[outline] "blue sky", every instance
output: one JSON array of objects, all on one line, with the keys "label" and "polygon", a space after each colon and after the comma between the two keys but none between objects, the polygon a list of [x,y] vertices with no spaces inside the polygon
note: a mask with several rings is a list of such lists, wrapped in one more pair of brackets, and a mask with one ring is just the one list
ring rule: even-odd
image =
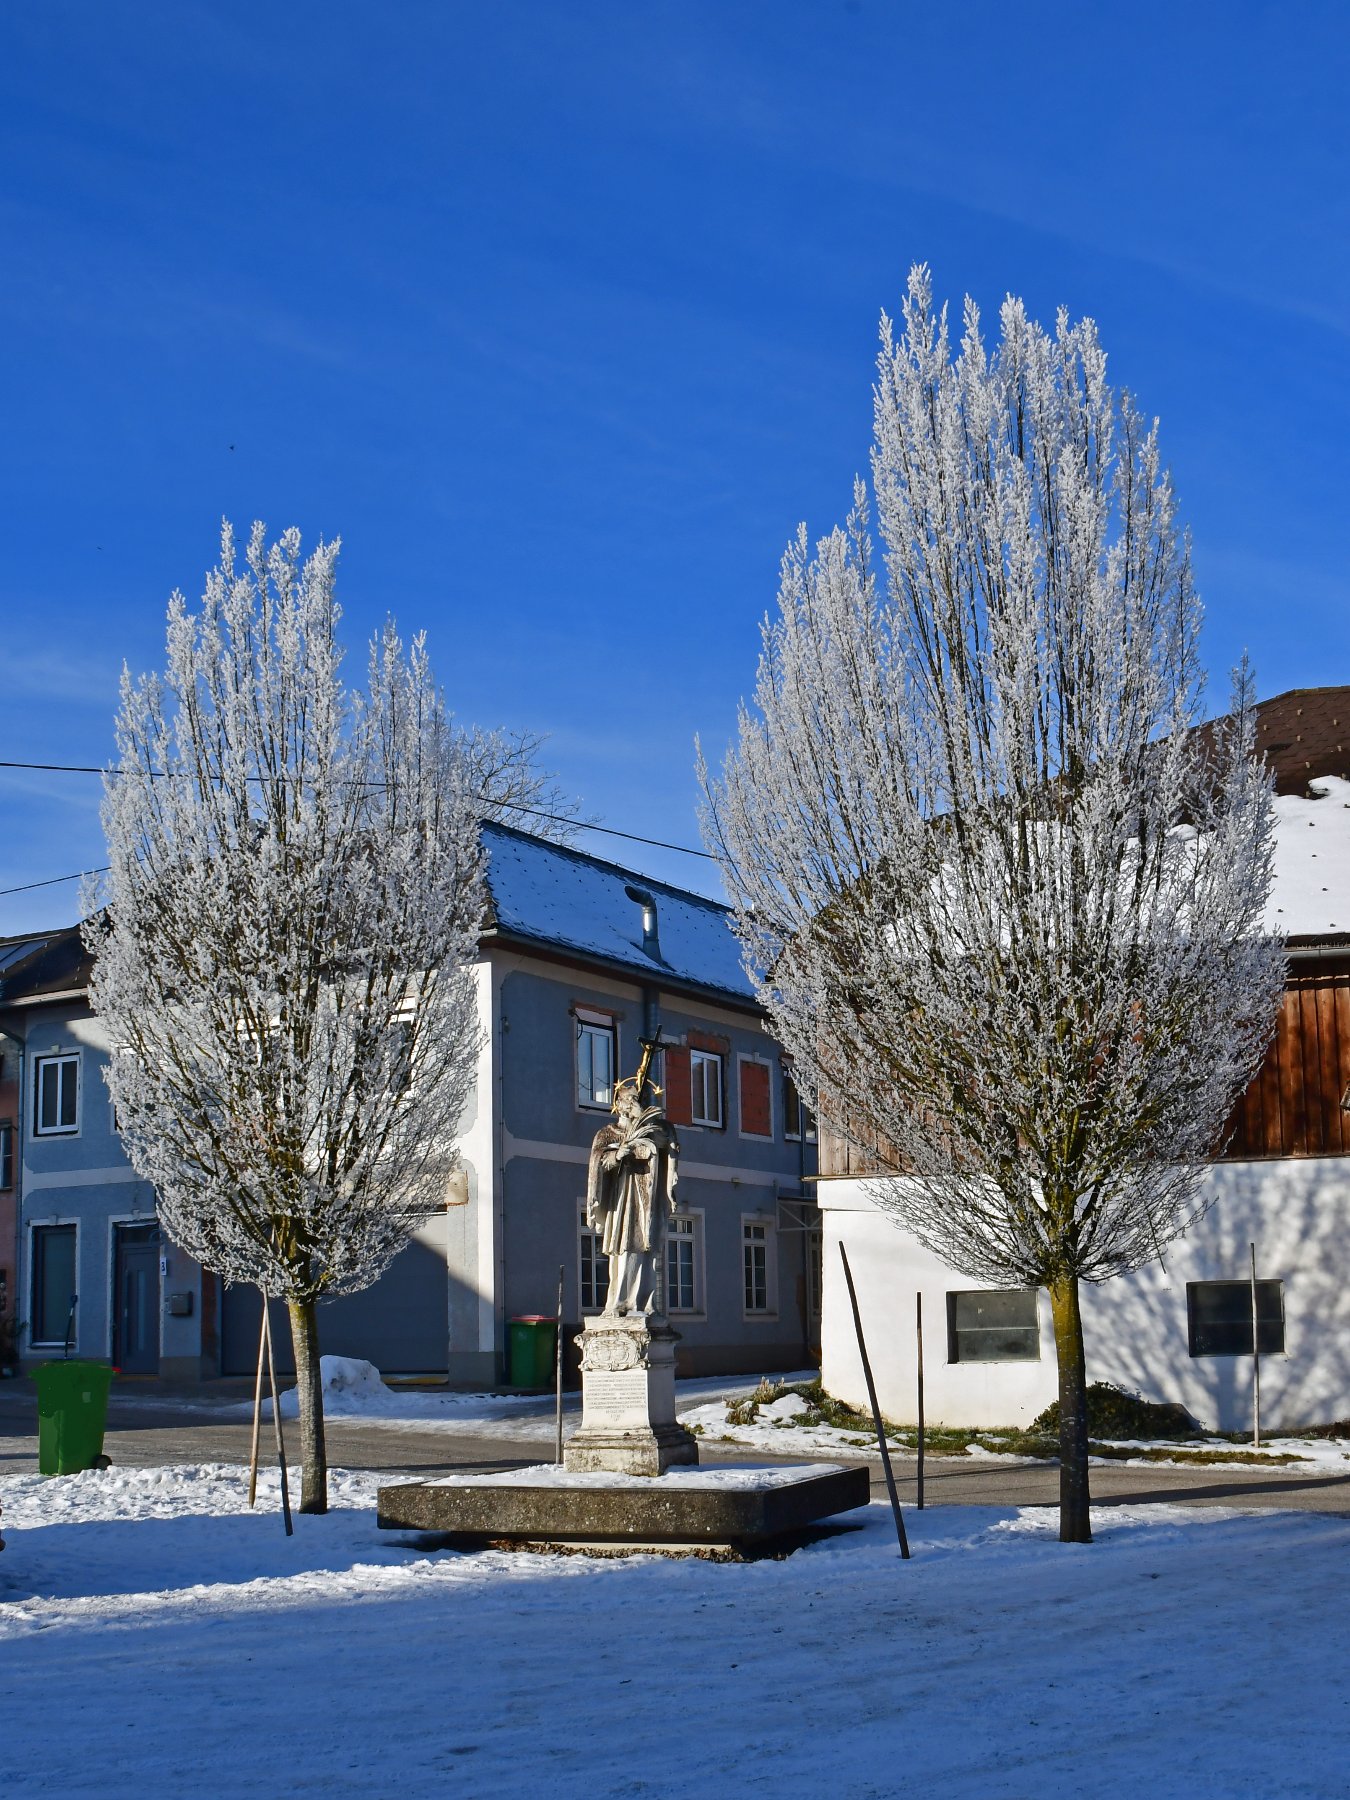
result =
[{"label": "blue sky", "polygon": [[[463,718],[549,732],[549,758],[588,811],[616,827],[695,844],[693,734],[719,748],[753,679],[759,619],[773,601],[780,550],[800,518],[818,535],[840,518],[868,450],[877,314],[897,307],[910,262],[928,260],[940,295],[974,294],[990,321],[1008,289],[1045,319],[1061,304],[1099,319],[1114,376],[1157,415],[1193,539],[1215,684],[1248,647],[1262,692],[1350,679],[1345,531],[1350,383],[1350,14],[1342,5],[917,5],[860,0],[626,3],[49,0],[0,12],[0,354],[7,429],[0,441],[0,758],[98,763],[107,759],[118,668],[157,665],[168,592],[198,593],[224,517],[343,537],[341,590],[353,651],[390,609],[407,630],[427,629],[437,672]],[[95,778],[0,773],[0,887],[102,862]],[[0,932],[70,920],[74,886],[0,899]],[[598,850],[711,891],[711,866],[598,838]]]}]

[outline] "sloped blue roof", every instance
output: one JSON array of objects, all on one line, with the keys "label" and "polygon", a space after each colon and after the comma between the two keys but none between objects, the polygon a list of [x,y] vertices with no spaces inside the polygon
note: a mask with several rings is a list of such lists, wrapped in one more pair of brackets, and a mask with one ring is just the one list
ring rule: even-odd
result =
[{"label": "sloped blue roof", "polygon": [[[490,929],[624,967],[643,979],[687,984],[722,992],[743,1002],[754,1000],[753,989],[741,965],[740,945],[732,930],[730,909],[716,902],[575,850],[496,823],[483,826],[491,907]],[[624,892],[630,884],[645,890],[657,902],[660,961],[643,950],[641,906]]]}]

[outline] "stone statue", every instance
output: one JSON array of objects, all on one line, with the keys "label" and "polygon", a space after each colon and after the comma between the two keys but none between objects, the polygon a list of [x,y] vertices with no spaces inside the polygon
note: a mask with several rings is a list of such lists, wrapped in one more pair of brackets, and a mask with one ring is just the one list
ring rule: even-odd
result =
[{"label": "stone statue", "polygon": [[665,1317],[664,1254],[668,1223],[675,1210],[678,1141],[660,1106],[643,1107],[639,1081],[620,1082],[615,1099],[616,1119],[596,1132],[590,1154],[586,1210],[587,1225],[601,1233],[601,1247],[609,1262],[610,1277],[605,1316],[625,1317],[639,1313],[646,1317]]}]

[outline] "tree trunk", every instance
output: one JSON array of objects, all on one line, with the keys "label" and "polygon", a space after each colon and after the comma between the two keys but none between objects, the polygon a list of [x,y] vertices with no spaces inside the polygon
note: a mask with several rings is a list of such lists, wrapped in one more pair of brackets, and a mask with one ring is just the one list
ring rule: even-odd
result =
[{"label": "tree trunk", "polygon": [[302,1490],[299,1511],[306,1514],[323,1514],[328,1510],[326,1449],[319,1344],[315,1301],[287,1301],[295,1362],[302,1454]]},{"label": "tree trunk", "polygon": [[1091,1543],[1085,1356],[1077,1277],[1070,1275],[1051,1286],[1050,1293],[1058,1366],[1060,1428],[1060,1542]]}]

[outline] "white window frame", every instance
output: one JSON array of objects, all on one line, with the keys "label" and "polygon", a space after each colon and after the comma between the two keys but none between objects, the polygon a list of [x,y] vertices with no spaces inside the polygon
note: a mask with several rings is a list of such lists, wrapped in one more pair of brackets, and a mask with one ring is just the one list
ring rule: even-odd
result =
[{"label": "white window frame", "polygon": [[[608,1113],[613,1109],[614,1088],[618,1078],[619,1056],[619,1029],[617,1017],[592,1008],[573,1006],[572,1011],[575,1020],[574,1035],[574,1097],[576,1109],[580,1111]],[[588,1032],[608,1036],[611,1060],[609,1098],[602,1100],[584,1097],[582,1081],[582,1036]],[[594,1094],[595,1084],[593,1078],[590,1091]]]},{"label": "white window frame", "polygon": [[[782,1070],[784,1138],[786,1142],[802,1142],[804,1135],[806,1143],[815,1143],[818,1139],[818,1130],[814,1114],[792,1076],[787,1070]],[[789,1115],[787,1103],[788,1089],[795,1096],[799,1129],[789,1130]],[[801,1128],[802,1120],[809,1121],[804,1134]]]},{"label": "white window frame", "polygon": [[[705,1222],[704,1209],[682,1209],[671,1220],[667,1235],[665,1281],[667,1314],[685,1319],[706,1318],[705,1251]],[[680,1307],[671,1304],[670,1274],[671,1264],[671,1242],[678,1235],[682,1242],[690,1242],[692,1249],[692,1306]],[[676,1233],[675,1226],[687,1226],[693,1229]]]},{"label": "white window frame", "polygon": [[[774,1215],[760,1212],[741,1214],[741,1276],[742,1316],[747,1321],[776,1321],[778,1316],[777,1268],[778,1257],[777,1238],[777,1222]],[[765,1306],[751,1307],[747,1263],[747,1251],[756,1243],[762,1243],[764,1250],[764,1286]],[[755,1230],[763,1235],[753,1237]]]},{"label": "white window frame", "polygon": [[[691,1123],[702,1128],[720,1130],[725,1128],[726,1102],[725,1058],[721,1053],[692,1047],[689,1051],[690,1063]],[[706,1110],[707,1087],[706,1080],[697,1079],[695,1072],[712,1063],[716,1068],[717,1091],[720,1114],[715,1118],[708,1116]]]},{"label": "white window frame", "polygon": [[[83,1086],[80,1051],[52,1051],[35,1055],[33,1066],[33,1135],[39,1138],[80,1136]],[[73,1065],[75,1086],[74,1124],[45,1126],[41,1122],[43,1073],[46,1065],[55,1065],[58,1069]],[[60,1100],[63,1082],[58,1079],[57,1112],[60,1113]]]},{"label": "white window frame", "polygon": [[29,1350],[63,1348],[66,1340],[36,1337],[34,1315],[35,1281],[37,1270],[37,1233],[56,1229],[68,1229],[74,1232],[73,1276],[77,1298],[74,1333],[70,1341],[72,1351],[78,1350],[82,1322],[78,1304],[80,1284],[80,1247],[81,1232],[79,1219],[67,1217],[55,1217],[28,1221],[26,1288],[28,1320],[27,1336]]},{"label": "white window frame", "polygon": [[[585,1200],[578,1202],[578,1230],[577,1285],[578,1317],[586,1318],[602,1312],[608,1295],[608,1259],[601,1250],[602,1233],[587,1224],[585,1216]],[[606,1264],[605,1297],[595,1301],[595,1277],[601,1262]],[[586,1301],[586,1261],[589,1253],[592,1270],[592,1301]]]},{"label": "white window frame", "polygon": [[[770,1059],[752,1054],[738,1053],[737,1059],[738,1073],[738,1134],[754,1142],[764,1143],[776,1141],[777,1113],[774,1092],[774,1065]],[[767,1134],[747,1131],[744,1122],[743,1095],[743,1069],[746,1064],[753,1064],[765,1069],[769,1103],[769,1129]]]}]

